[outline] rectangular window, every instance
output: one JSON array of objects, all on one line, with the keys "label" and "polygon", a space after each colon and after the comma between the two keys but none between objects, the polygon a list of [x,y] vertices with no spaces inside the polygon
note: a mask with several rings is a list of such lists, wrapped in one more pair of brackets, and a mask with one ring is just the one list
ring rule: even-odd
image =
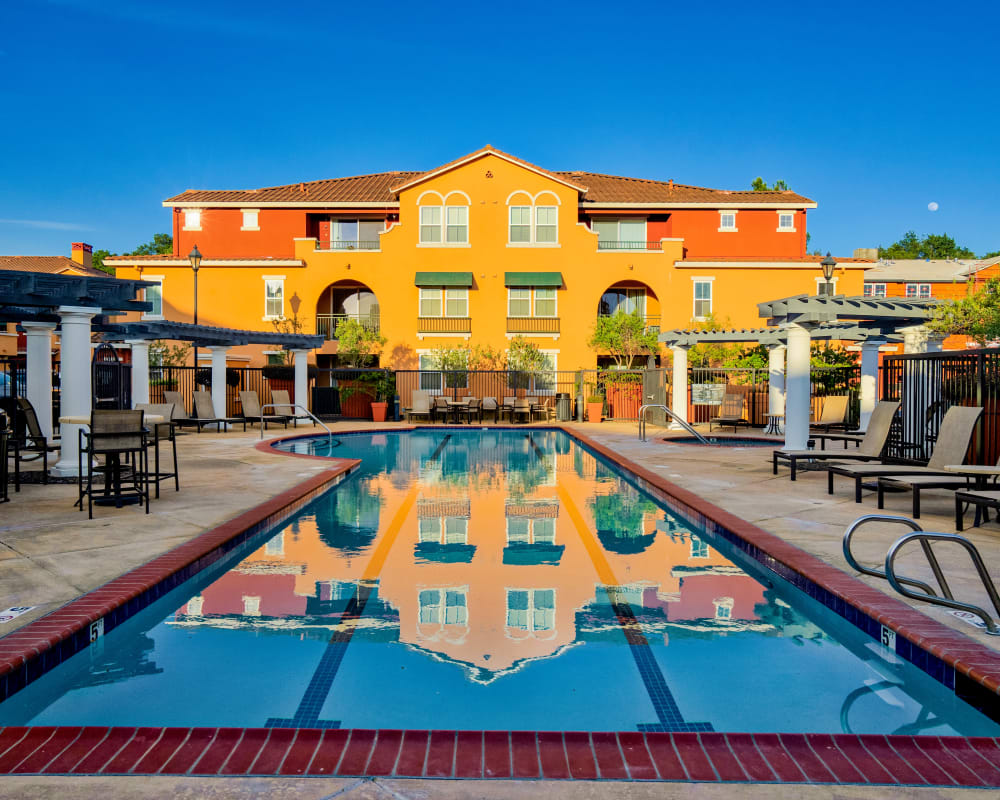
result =
[{"label": "rectangular window", "polygon": [[918,284],[912,283],[908,283],[906,286],[906,297],[908,298],[927,299],[931,297],[931,285],[927,283]]},{"label": "rectangular window", "polygon": [[508,517],[506,521],[507,525],[507,540],[508,544],[530,544],[530,520],[525,517]]},{"label": "rectangular window", "polygon": [[445,544],[467,544],[468,521],[465,517],[449,517],[444,519]]},{"label": "rectangular window", "polygon": [[442,301],[443,293],[441,289],[428,289],[420,288],[419,313],[419,317],[442,317],[443,307]]},{"label": "rectangular window", "polygon": [[429,391],[435,393],[440,393],[442,389],[442,375],[440,371],[435,371],[438,365],[433,355],[426,353],[418,354],[420,374],[420,390]]},{"label": "rectangular window", "polygon": [[468,317],[468,289],[445,289],[445,317]]},{"label": "rectangular window", "polygon": [[184,213],[184,230],[201,230],[201,210],[186,210]]},{"label": "rectangular window", "polygon": [[441,218],[442,210],[440,206],[422,206],[420,209],[420,243],[441,243]]},{"label": "rectangular window", "polygon": [[437,517],[426,517],[418,519],[418,529],[419,541],[422,543],[440,543],[441,539],[441,518]]},{"label": "rectangular window", "polygon": [[463,206],[461,207],[446,207],[447,219],[446,241],[449,243],[468,243],[468,208]]},{"label": "rectangular window", "polygon": [[356,243],[358,240],[358,231],[359,225],[358,220],[336,219],[331,222],[331,240],[335,242],[348,243]]},{"label": "rectangular window", "polygon": [[535,241],[539,243],[557,243],[557,208],[552,206],[540,206],[535,209],[536,217]]},{"label": "rectangular window", "polygon": [[528,609],[529,594],[527,590],[517,590],[507,589],[507,616],[506,623],[507,627],[523,630],[529,630]]},{"label": "rectangular window", "polygon": [[885,298],[886,296],[886,284],[882,283],[866,283],[864,286],[864,297]]},{"label": "rectangular window", "polygon": [[531,241],[531,229],[530,220],[531,208],[527,206],[512,206],[510,209],[510,220],[509,241],[512,243],[527,243]]},{"label": "rectangular window", "polygon": [[794,222],[794,214],[791,212],[785,213],[783,212],[779,214],[779,220],[778,231],[795,231]]},{"label": "rectangular window", "polygon": [[610,245],[618,242],[618,220],[595,220],[592,224],[592,229],[598,234],[599,248],[601,244]]},{"label": "rectangular window", "polygon": [[536,589],[533,593],[533,630],[538,631],[547,631],[554,629],[555,593],[554,589]]},{"label": "rectangular window", "polygon": [[535,317],[556,317],[556,288],[539,288],[535,290]]},{"label": "rectangular window", "polygon": [[144,294],[145,301],[152,304],[151,310],[143,314],[144,318],[162,318],[163,313],[162,304],[162,278],[158,278],[153,276],[145,276],[141,279],[149,281],[156,281],[158,285],[146,287]]},{"label": "rectangular window", "polygon": [[712,281],[694,281],[694,317],[697,319],[703,319],[708,317],[712,312]]},{"label": "rectangular window", "polygon": [[276,535],[266,542],[265,547],[265,555],[275,555],[280,556],[284,555],[284,534],[283,532]]},{"label": "rectangular window", "polygon": [[720,211],[720,219],[719,232],[734,232],[737,230],[736,225],[736,212],[732,211]]},{"label": "rectangular window", "polygon": [[445,593],[445,619],[444,621],[446,625],[467,625],[467,603],[466,592],[463,590],[447,590]]},{"label": "rectangular window", "polygon": [[710,554],[708,544],[692,533],[690,541],[690,558],[709,558]]},{"label": "rectangular window", "polygon": [[264,316],[268,319],[277,319],[283,317],[284,304],[283,295],[283,279],[265,279],[265,312]]},{"label": "rectangular window", "polygon": [[513,317],[531,317],[531,290],[527,288],[510,288],[508,300],[508,316]]},{"label": "rectangular window", "polygon": [[547,518],[539,518],[534,520],[533,529],[533,537],[536,544],[555,544],[555,518],[549,517]]},{"label": "rectangular window", "polygon": [[645,249],[646,224],[645,220],[620,220],[619,225],[619,241],[629,249]]},{"label": "rectangular window", "polygon": [[259,218],[259,212],[256,210],[242,210],[242,225],[241,230],[248,231],[254,231],[259,230],[259,226],[258,222]]},{"label": "rectangular window", "polygon": [[440,624],[441,620],[441,593],[437,590],[425,590],[419,592],[418,598],[419,604],[419,623]]}]

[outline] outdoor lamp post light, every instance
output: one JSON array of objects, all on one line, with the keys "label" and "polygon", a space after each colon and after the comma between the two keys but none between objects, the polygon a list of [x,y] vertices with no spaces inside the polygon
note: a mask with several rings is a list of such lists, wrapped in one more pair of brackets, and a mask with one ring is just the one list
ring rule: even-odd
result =
[{"label": "outdoor lamp post light", "polygon": [[[198,325],[198,273],[202,260],[202,255],[195,244],[194,248],[188,256],[193,272],[194,303],[193,314],[193,324]],[[197,388],[198,349],[196,340],[193,347],[195,373],[195,388]]]},{"label": "outdoor lamp post light", "polygon": [[834,292],[832,280],[835,268],[837,263],[828,251],[825,258],[820,262],[825,281],[823,294],[827,296],[832,296]]}]

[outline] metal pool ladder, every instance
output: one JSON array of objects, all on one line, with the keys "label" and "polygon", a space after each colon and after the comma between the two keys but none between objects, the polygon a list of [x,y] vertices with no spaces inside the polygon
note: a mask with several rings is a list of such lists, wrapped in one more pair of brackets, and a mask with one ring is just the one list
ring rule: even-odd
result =
[{"label": "metal pool ladder", "polygon": [[[270,408],[277,410],[278,407],[286,408],[290,406],[296,409],[300,409],[314,421],[318,425],[327,431],[329,443],[331,448],[340,444],[339,440],[335,446],[331,429],[310,411],[302,405],[295,403],[287,403],[275,404],[265,404],[261,406],[262,415],[265,409]],[[263,439],[265,427],[263,422],[260,427],[261,434],[260,438]]]},{"label": "metal pool ladder", "polygon": [[[971,541],[957,534],[926,532],[914,520],[900,516],[874,514],[860,517],[846,529],[843,541],[843,550],[845,558],[851,567],[866,575],[887,580],[894,590],[905,597],[973,614],[984,622],[987,634],[1000,635],[1000,630],[991,616],[981,607],[955,600],[952,592],[932,548],[932,542],[950,542],[962,546],[968,553],[998,616],[1000,619],[1000,597],[978,550]],[[853,535],[862,527],[873,522],[884,522],[902,525],[911,529],[910,533],[904,535],[891,545],[886,555],[884,571],[863,566],[855,558],[851,549]],[[901,550],[910,542],[919,542],[938,584],[941,597],[927,583],[897,574],[895,567],[895,561]],[[906,588],[911,587],[919,592]]]},{"label": "metal pool ladder", "polygon": [[710,444],[712,443],[684,420],[678,418],[670,408],[665,405],[659,404],[645,404],[640,407],[639,412],[639,441],[646,441],[646,416],[645,412],[649,409],[660,409],[667,413],[673,422],[679,425],[703,444]]}]

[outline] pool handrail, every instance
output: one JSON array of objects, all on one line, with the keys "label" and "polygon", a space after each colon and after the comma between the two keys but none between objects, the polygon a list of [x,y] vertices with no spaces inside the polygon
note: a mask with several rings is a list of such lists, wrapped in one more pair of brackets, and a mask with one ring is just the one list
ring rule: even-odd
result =
[{"label": "pool handrail", "polygon": [[[300,409],[318,425],[326,430],[331,446],[333,441],[332,430],[308,409],[300,404],[294,403],[282,403],[280,404],[270,403],[261,405],[262,414],[266,408],[270,407],[276,411],[278,407],[285,408],[291,407],[296,409]],[[260,437],[263,441],[264,433],[264,427],[262,424]]]},{"label": "pool handrail", "polygon": [[701,444],[712,444],[709,440],[697,431],[685,420],[679,418],[675,414],[668,406],[660,404],[643,404],[639,410],[639,441],[646,441],[646,419],[645,412],[649,409],[653,408],[662,410],[668,414],[672,421],[680,426],[690,434],[696,438]]}]

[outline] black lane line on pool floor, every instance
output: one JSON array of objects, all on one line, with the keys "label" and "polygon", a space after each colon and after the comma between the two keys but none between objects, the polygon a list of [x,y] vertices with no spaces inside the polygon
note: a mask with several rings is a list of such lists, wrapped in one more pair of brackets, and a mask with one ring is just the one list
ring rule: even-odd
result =
[{"label": "black lane line on pool floor", "polygon": [[447,445],[452,436],[451,434],[446,434],[435,450],[428,459],[428,463],[437,461],[446,445]]}]

